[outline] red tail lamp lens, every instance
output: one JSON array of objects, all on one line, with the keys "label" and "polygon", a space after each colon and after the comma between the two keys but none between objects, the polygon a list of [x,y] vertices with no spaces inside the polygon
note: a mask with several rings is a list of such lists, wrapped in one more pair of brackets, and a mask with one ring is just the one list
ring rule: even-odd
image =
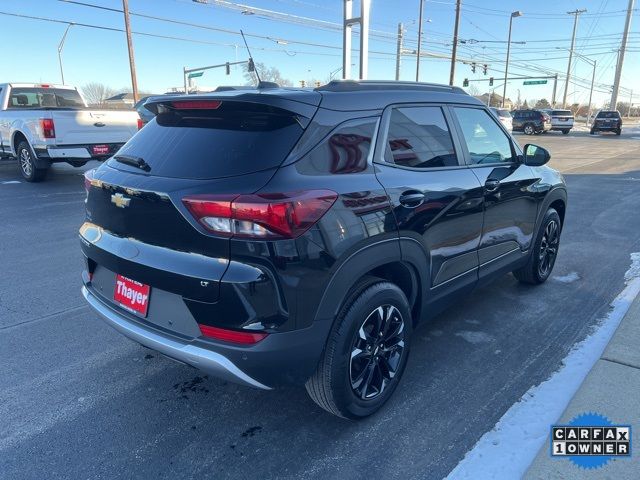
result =
[{"label": "red tail lamp lens", "polygon": [[261,341],[268,335],[267,333],[253,332],[246,332],[219,328],[206,325],[199,324],[200,330],[203,336],[232,343],[234,343],[246,345],[255,344]]},{"label": "red tail lamp lens", "polygon": [[191,213],[207,230],[219,235],[259,239],[286,239],[295,238],[301,235],[318,221],[331,207],[337,198],[337,193],[329,190],[311,190],[285,193],[238,195],[196,195],[183,198],[183,203]]},{"label": "red tail lamp lens", "polygon": [[187,100],[183,101],[175,101],[171,102],[171,106],[176,109],[182,110],[205,109],[215,109],[219,108],[222,103],[221,101],[213,100]]}]

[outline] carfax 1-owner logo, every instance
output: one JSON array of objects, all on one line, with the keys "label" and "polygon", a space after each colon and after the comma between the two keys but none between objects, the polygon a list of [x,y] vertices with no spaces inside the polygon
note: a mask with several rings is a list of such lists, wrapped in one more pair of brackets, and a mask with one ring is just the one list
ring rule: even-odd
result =
[{"label": "carfax 1-owner logo", "polygon": [[586,413],[577,416],[568,425],[555,425],[551,427],[551,455],[556,458],[563,457],[567,458],[577,466],[589,469],[593,469],[605,466],[612,458],[631,458],[631,425],[615,425],[605,417],[596,413]]}]

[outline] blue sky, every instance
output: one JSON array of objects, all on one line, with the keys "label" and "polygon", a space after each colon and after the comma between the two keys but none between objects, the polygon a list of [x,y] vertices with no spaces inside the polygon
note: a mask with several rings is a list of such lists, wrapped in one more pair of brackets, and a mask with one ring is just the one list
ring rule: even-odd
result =
[{"label": "blue sky", "polygon": [[[456,70],[456,84],[461,85],[464,78],[486,78],[494,76],[498,86],[504,71],[509,12],[521,9],[523,16],[515,19],[512,41],[526,43],[513,45],[511,75],[543,75],[542,70],[566,72],[573,17],[565,13],[580,7],[588,9],[579,20],[576,51],[598,62],[597,83],[612,85],[618,45],[623,28],[628,0],[543,0],[536,2],[512,0],[463,0],[459,37],[468,42],[459,48],[459,58],[488,64],[489,75],[484,77],[479,66],[473,74],[470,66],[458,63]],[[277,21],[258,14],[248,15],[238,10],[186,0],[129,0],[131,13],[157,16],[194,24],[236,31],[242,28],[245,32],[270,38],[248,38],[255,60],[279,68],[284,77],[295,81],[314,78],[324,80],[341,66],[341,34],[338,29],[318,27],[296,17],[300,16],[336,23],[342,22],[341,0],[248,0],[232,2],[289,14],[302,24]],[[182,38],[190,41],[133,35],[139,88],[157,94],[182,84],[182,68],[222,63],[246,58],[241,38],[236,34],[164,22],[133,15],[131,19],[133,31]],[[0,81],[60,82],[57,46],[67,25],[1,15],[4,39],[13,39],[3,51]],[[66,82],[80,86],[89,82],[100,82],[119,90],[130,85],[125,35],[119,32],[94,29],[77,25],[71,28],[63,52]],[[395,72],[396,31],[398,22],[405,24],[406,49],[415,50],[419,0],[372,0],[369,79],[392,79]],[[0,1],[0,11],[122,29],[122,14],[54,0]],[[450,53],[454,18],[454,0],[426,0],[423,50],[443,55]],[[623,87],[635,90],[640,103],[640,24],[636,12],[622,80]],[[421,63],[421,80],[446,83],[449,76],[449,60],[426,57]],[[508,83],[507,95],[515,100],[520,89],[521,99],[551,98],[551,84],[525,87],[520,80]],[[237,67],[228,78],[222,71],[210,71],[197,81],[202,86],[243,83],[241,71]],[[415,56],[403,56],[400,79],[415,79]],[[577,58],[571,74],[588,82],[591,77],[591,66]],[[588,102],[588,88],[569,85],[569,102]],[[122,7],[121,0],[78,0],[82,2],[118,9]],[[610,97],[603,85],[593,97],[598,105]],[[562,99],[564,82],[559,81],[557,98]],[[482,92],[489,88],[486,83],[477,85]],[[628,101],[628,93],[621,93],[620,101]]]}]

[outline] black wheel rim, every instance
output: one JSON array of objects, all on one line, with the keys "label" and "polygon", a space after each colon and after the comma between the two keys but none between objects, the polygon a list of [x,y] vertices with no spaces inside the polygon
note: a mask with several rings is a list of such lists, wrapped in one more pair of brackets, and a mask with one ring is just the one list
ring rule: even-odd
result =
[{"label": "black wheel rim", "polygon": [[395,306],[387,304],[378,307],[368,315],[356,333],[351,350],[349,369],[351,386],[355,394],[362,400],[372,400],[380,395],[397,374],[402,362],[405,349],[405,329],[404,320],[400,312]]},{"label": "black wheel rim", "polygon": [[541,241],[539,254],[538,271],[539,275],[544,278],[548,275],[553,267],[558,250],[559,242],[559,225],[555,220],[551,220],[546,226]]}]

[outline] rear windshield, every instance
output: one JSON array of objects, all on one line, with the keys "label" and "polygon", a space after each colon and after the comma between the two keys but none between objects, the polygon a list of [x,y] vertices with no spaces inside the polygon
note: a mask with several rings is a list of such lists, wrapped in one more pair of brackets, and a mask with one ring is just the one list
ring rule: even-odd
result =
[{"label": "rear windshield", "polygon": [[499,117],[508,118],[512,117],[511,116],[511,114],[508,110],[504,109],[496,109],[496,113],[497,113]]},{"label": "rear windshield", "polygon": [[596,118],[619,118],[620,116],[619,112],[615,111],[602,111],[598,113]]},{"label": "rear windshield", "polygon": [[557,116],[573,116],[573,113],[569,110],[553,110],[551,113],[552,115]]},{"label": "rear windshield", "polygon": [[141,158],[150,167],[148,173],[155,176],[196,179],[208,179],[246,174],[279,166],[287,156],[303,132],[298,118],[290,112],[262,105],[236,102],[224,102],[216,110],[189,110],[167,111],[160,113],[137,133],[108,163],[112,168],[143,173],[140,169],[117,161],[118,154]]},{"label": "rear windshield", "polygon": [[42,109],[46,108],[79,109],[85,108],[84,102],[79,94],[76,90],[68,89],[44,88],[12,88],[9,99],[8,108],[15,109]]}]

